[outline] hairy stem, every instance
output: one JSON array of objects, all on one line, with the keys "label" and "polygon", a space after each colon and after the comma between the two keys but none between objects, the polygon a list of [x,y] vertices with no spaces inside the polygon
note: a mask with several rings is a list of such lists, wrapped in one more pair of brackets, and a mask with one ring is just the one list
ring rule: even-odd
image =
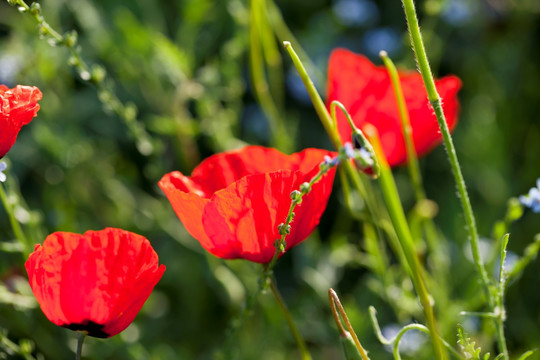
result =
[{"label": "hairy stem", "polygon": [[[473,259],[481,280],[490,307],[492,311],[496,310],[497,300],[490,289],[492,284],[489,279],[479,251],[479,238],[474,215],[451,135],[446,121],[442,106],[442,101],[437,91],[423,42],[420,30],[413,0],[402,0],[410,35],[411,41],[415,54],[417,62],[427,93],[428,99],[434,110],[439,126],[452,170],[458,190],[459,197],[464,214],[472,250]],[[503,328],[497,324],[497,336],[499,348],[503,355],[503,360],[509,360],[507,349]]]}]

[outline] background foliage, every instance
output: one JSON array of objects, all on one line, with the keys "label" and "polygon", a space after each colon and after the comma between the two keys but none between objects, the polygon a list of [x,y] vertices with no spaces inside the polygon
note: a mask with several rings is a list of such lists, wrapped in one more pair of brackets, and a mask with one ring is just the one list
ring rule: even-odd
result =
[{"label": "background foliage", "polygon": [[[259,266],[243,261],[222,261],[209,255],[185,231],[156,184],[163,174],[175,169],[187,174],[207,155],[248,144],[269,145],[289,153],[307,147],[331,147],[300,80],[287,56],[278,56],[268,71],[278,117],[260,106],[250,78],[249,54],[251,41],[249,30],[250,3],[240,0],[127,1],[45,0],[40,4],[47,21],[58,31],[77,30],[82,56],[91,64],[100,64],[115,83],[114,90],[123,102],[137,105],[137,120],[148,129],[154,152],[141,149],[125,121],[99,100],[108,100],[68,65],[69,55],[65,47],[52,46],[38,35],[35,20],[0,1],[0,83],[37,85],[44,93],[38,118],[23,129],[10,155],[8,187],[25,198],[11,198],[17,205],[17,217],[32,240],[39,243],[52,231],[82,232],[112,226],[140,233],[150,239],[167,271],[133,325],[123,333],[109,340],[87,339],[84,351],[89,358],[142,359],[211,359],[224,343],[227,327],[240,310],[247,294],[256,290]],[[489,252],[494,221],[504,218],[507,199],[527,192],[540,175],[540,90],[540,4],[535,0],[430,0],[417,3],[430,60],[438,76],[453,73],[463,80],[461,117],[454,137],[482,237]],[[341,351],[325,293],[332,286],[339,292],[357,333],[374,360],[392,357],[376,339],[369,323],[367,307],[374,304],[385,332],[415,320],[415,304],[410,287],[396,261],[383,275],[372,272],[360,224],[347,209],[338,181],[318,232],[280,260],[275,271],[281,289],[315,358],[338,359]],[[382,48],[402,67],[415,68],[400,1],[364,0],[296,0],[275,2],[291,30],[314,64],[309,70],[320,90],[324,94],[326,63],[331,49],[344,46],[379,62],[377,55]],[[455,341],[459,321],[485,350],[490,350],[493,330],[488,322],[457,316],[460,310],[479,310],[481,294],[473,264],[466,257],[466,231],[444,152],[441,146],[420,161],[428,197],[439,204],[435,220],[448,240],[450,264],[431,264],[451,274],[437,291],[450,297],[439,317],[446,338]],[[75,335],[48,322],[37,306],[27,285],[21,252],[13,245],[13,234],[6,215],[0,209],[0,325],[12,342],[30,338],[37,352],[51,359],[72,358]],[[290,359],[297,353],[292,339],[274,300],[266,294],[233,342],[241,359]],[[515,354],[540,346],[540,293],[536,282],[540,264],[534,262],[509,289],[507,299],[507,334],[510,350]],[[511,229],[509,251],[520,255],[539,230],[539,216],[528,212]],[[405,168],[395,170],[404,204],[410,208],[414,201]],[[410,342],[410,358],[429,357],[429,344],[415,351],[427,338],[417,333]],[[279,29],[276,39],[261,22],[262,32],[282,55],[280,40],[288,40]],[[395,283],[386,288],[389,276]]]}]

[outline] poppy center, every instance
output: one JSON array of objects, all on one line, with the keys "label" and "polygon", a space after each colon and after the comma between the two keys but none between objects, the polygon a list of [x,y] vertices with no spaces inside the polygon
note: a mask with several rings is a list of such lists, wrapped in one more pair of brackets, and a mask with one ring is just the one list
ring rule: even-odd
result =
[{"label": "poppy center", "polygon": [[89,320],[87,320],[80,323],[74,323],[63,325],[62,326],[71,330],[78,331],[86,331],[89,336],[100,338],[106,338],[110,336],[110,335],[103,331],[104,325],[99,324]]}]

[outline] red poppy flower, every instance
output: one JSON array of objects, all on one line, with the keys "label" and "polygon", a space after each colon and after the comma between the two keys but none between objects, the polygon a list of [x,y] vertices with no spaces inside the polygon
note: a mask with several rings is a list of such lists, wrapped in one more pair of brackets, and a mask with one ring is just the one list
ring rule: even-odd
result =
[{"label": "red poppy flower", "polygon": [[0,85],[0,158],[2,158],[10,149],[14,143],[19,132],[22,126],[28,124],[37,113],[40,107],[37,103],[42,97],[41,91],[36,87],[23,86],[19,85],[12,89],[10,89],[3,85]]},{"label": "red poppy flower", "polygon": [[[325,150],[309,149],[287,156],[274,149],[257,146],[249,146],[239,150],[213,155],[204,161],[195,169],[189,178],[177,171],[167,174],[160,180],[159,185],[171,203],[173,208],[188,232],[201,243],[202,247],[217,257],[228,259],[241,258],[260,263],[268,263],[275,253],[274,241],[280,238],[277,226],[285,221],[291,202],[290,193],[298,189],[302,183],[308,181],[317,173],[324,156],[333,154]],[[295,209],[295,216],[291,226],[291,233],[286,237],[287,250],[306,239],[317,225],[327,203],[333,183],[334,171],[332,170],[316,184]]]},{"label": "red poppy flower", "polygon": [[[333,50],[329,60],[328,73],[327,106],[335,100],[340,101],[348,110],[355,124],[362,130],[365,123],[369,123],[377,127],[384,152],[390,165],[394,166],[402,164],[407,161],[406,149],[395,96],[387,70],[384,66],[375,66],[365,57],[343,49]],[[424,85],[420,74],[414,71],[404,72],[400,70],[399,75],[405,100],[408,108],[416,153],[420,156],[428,152],[442,141],[440,132],[436,118],[428,101]],[[457,93],[461,86],[461,80],[455,76],[448,76],[434,82],[439,94],[444,101],[443,108],[448,126],[452,131],[456,124],[459,108]],[[338,129],[343,142],[350,141],[351,130],[343,114],[338,111]]]},{"label": "red poppy flower", "polygon": [[31,288],[46,317],[57,325],[71,329],[85,331],[91,336],[103,338],[110,337],[124,330],[134,319],[165,270],[165,265],[158,265],[158,257],[147,239],[142,236],[121,229],[107,228],[100,231],[88,231],[83,235],[65,232],[57,232],[50,235],[45,239],[43,246],[37,245],[25,264]]}]

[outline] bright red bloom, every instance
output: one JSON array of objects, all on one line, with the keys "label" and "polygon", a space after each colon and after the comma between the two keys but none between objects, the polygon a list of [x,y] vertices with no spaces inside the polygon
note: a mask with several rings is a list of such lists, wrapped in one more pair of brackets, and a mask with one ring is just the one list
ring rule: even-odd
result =
[{"label": "bright red bloom", "polygon": [[107,228],[100,231],[88,231],[82,235],[65,232],[57,232],[50,235],[45,239],[43,246],[37,245],[25,264],[31,288],[46,317],[57,325],[71,329],[87,331],[90,336],[104,338],[113,336],[124,330],[134,319],[165,270],[165,265],[158,265],[158,257],[147,239],[142,236],[121,229]]},{"label": "bright red bloom", "polygon": [[0,85],[0,158],[2,158],[10,149],[14,143],[19,132],[22,126],[28,124],[37,113],[40,107],[37,103],[42,97],[42,93],[37,87],[33,87],[18,85],[14,88],[10,89],[3,85]]},{"label": "bright red bloom", "polygon": [[[343,49],[333,50],[329,60],[328,73],[327,106],[335,100],[340,101],[348,110],[356,126],[363,130],[364,124],[369,123],[377,128],[384,152],[391,166],[401,165],[407,161],[406,149],[396,100],[388,72],[384,66],[377,67],[365,57]],[[409,113],[414,145],[419,156],[428,152],[442,141],[441,135],[435,115],[428,101],[424,85],[420,74],[415,71],[404,72],[400,70],[399,75]],[[461,86],[461,80],[455,76],[447,76],[435,82],[439,94],[444,101],[443,108],[448,126],[452,131],[456,124],[459,108],[457,93]],[[338,111],[338,127],[342,142],[350,141],[351,135],[351,129],[342,113]]]},{"label": "bright red bloom", "polygon": [[[285,221],[291,202],[290,193],[298,189],[302,183],[310,180],[318,171],[319,165],[330,152],[317,149],[309,149],[287,156],[274,149],[257,146],[249,146],[237,151],[232,151],[214,155],[205,160],[187,177],[177,171],[167,174],[160,180],[159,184],[188,232],[201,243],[202,247],[217,257],[228,259],[241,258],[260,263],[268,263],[275,253],[274,241],[280,238],[277,226]],[[315,184],[310,193],[304,196],[302,203],[295,208],[295,216],[291,226],[291,233],[286,237],[287,250],[306,239],[318,224],[320,218],[325,209],[332,187],[335,172],[332,170]]]}]

